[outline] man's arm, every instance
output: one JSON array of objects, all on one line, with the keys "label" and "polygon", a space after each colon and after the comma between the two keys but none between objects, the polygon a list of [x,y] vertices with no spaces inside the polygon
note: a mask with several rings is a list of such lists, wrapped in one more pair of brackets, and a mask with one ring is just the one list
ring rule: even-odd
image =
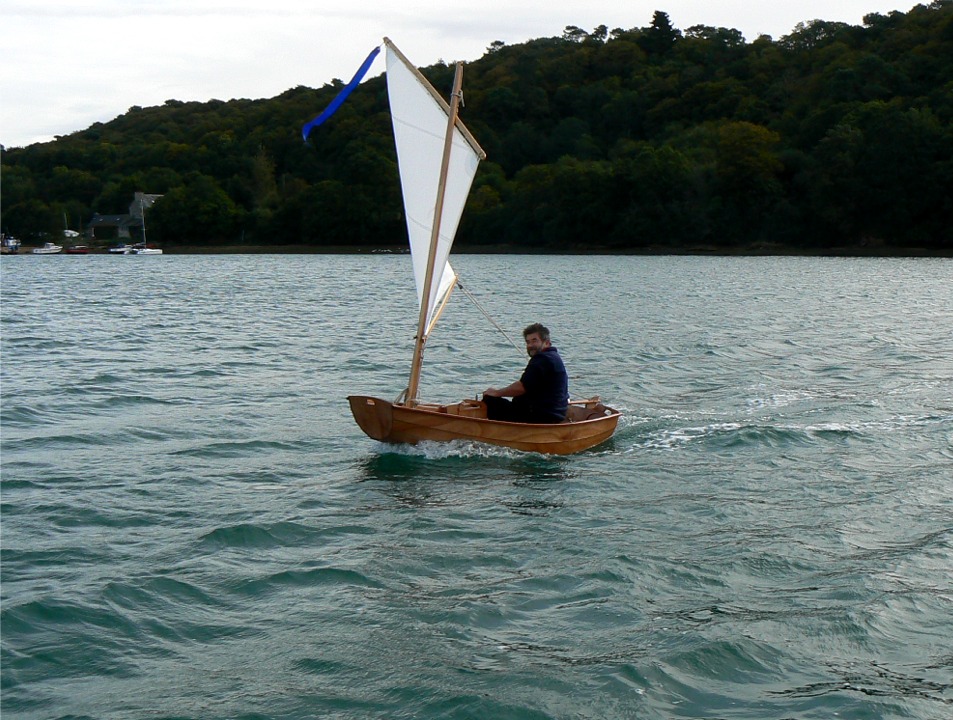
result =
[{"label": "man's arm", "polygon": [[518,397],[526,393],[525,388],[520,380],[518,380],[502,389],[492,388],[486,389],[483,394],[486,396],[495,397]]}]

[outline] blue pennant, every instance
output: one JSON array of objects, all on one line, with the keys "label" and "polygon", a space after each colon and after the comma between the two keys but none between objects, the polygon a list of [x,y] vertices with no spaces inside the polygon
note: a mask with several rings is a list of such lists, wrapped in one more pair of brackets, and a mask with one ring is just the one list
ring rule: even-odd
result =
[{"label": "blue pennant", "polygon": [[357,86],[369,69],[374,60],[380,51],[380,46],[373,49],[351,80],[338,94],[323,112],[308,123],[303,126],[302,133],[304,139],[306,142],[312,129],[321,125],[335,113],[340,106]]}]

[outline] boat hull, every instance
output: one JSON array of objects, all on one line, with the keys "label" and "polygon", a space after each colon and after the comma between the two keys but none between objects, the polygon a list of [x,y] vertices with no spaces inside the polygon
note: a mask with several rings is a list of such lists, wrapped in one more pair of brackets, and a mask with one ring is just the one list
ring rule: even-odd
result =
[{"label": "boat hull", "polygon": [[348,396],[351,411],[359,426],[369,437],[383,442],[415,444],[422,441],[448,442],[456,440],[473,441],[531,452],[550,454],[570,454],[596,446],[611,437],[617,426],[620,413],[599,403],[597,399],[573,403],[568,416],[574,419],[558,424],[515,423],[486,419],[486,405],[478,401],[466,401],[450,405],[423,404],[413,407],[398,405],[386,400],[365,396]]},{"label": "boat hull", "polygon": [[54,254],[58,254],[62,252],[63,248],[52,243],[45,243],[44,246],[32,249],[32,254],[45,255]]}]

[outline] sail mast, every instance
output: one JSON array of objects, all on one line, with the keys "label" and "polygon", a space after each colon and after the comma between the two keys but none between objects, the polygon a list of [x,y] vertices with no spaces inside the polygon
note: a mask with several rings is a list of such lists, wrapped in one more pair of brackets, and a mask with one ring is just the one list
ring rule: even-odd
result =
[{"label": "sail mast", "polygon": [[433,283],[436,257],[450,158],[458,112],[462,86],[463,62],[457,62],[453,86],[438,187],[428,257],[427,268],[420,307],[417,332],[409,382],[405,397],[405,404],[412,405],[416,404],[423,358],[423,352],[427,337],[427,321],[429,313],[429,300]]},{"label": "sail mast", "polygon": [[143,249],[148,247],[147,243],[146,232],[145,214],[144,201],[144,196],[140,194],[140,211],[142,218]]}]

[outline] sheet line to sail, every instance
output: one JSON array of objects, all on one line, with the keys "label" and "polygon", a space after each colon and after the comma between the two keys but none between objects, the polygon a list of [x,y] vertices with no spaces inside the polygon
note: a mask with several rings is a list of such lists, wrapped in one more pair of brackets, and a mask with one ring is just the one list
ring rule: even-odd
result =
[{"label": "sheet line to sail", "polygon": [[423,297],[439,181],[450,108],[424,77],[389,40],[385,38],[388,94],[396,145],[406,221],[411,250],[418,302],[427,306],[426,335],[430,332],[456,280],[456,276],[449,264],[448,258],[477,167],[486,155],[460,120],[455,125],[438,240],[434,261],[434,279],[428,299]]}]

